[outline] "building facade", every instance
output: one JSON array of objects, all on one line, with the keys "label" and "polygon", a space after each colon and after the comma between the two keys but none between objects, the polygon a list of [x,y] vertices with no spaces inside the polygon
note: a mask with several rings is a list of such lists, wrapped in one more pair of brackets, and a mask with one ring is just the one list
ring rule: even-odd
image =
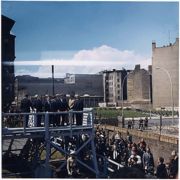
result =
[{"label": "building facade", "polygon": [[129,73],[127,80],[127,87],[128,91],[127,94],[128,102],[131,103],[136,103],[136,102],[140,103],[144,101],[151,101],[151,66],[149,66],[149,70],[142,69],[141,70],[140,65],[136,65],[134,70]]},{"label": "building facade", "polygon": [[[123,100],[126,100],[127,98],[127,78],[124,77],[127,75],[127,71],[125,70],[117,70],[113,69],[112,71],[103,71],[103,77],[104,101],[105,102],[110,105],[110,104],[115,105],[116,105],[122,100],[122,96],[123,94]],[[124,84],[122,88],[122,85],[124,79]],[[122,89],[123,89],[123,93],[122,94]]]},{"label": "building facade", "polygon": [[75,84],[75,74],[71,74],[67,73],[65,78],[64,79],[64,83],[67,84]]},{"label": "building facade", "polygon": [[14,74],[14,69],[15,51],[15,37],[11,32],[11,30],[15,23],[15,21],[7,17],[2,15],[1,17],[2,19],[2,24],[1,28],[2,32],[1,44],[2,50],[2,56],[1,54],[2,62],[1,60],[2,66],[2,111],[6,111],[9,107],[14,99],[14,79],[15,81]]},{"label": "building facade", "polygon": [[[154,41],[152,44],[152,76],[153,96],[153,107],[156,108],[164,107],[167,108],[171,108],[173,102],[175,107],[179,107],[179,38],[176,38],[175,44],[171,44],[171,43],[167,46],[160,47],[156,47],[156,43]],[[174,90],[172,90],[173,94],[171,96],[171,88]],[[172,82],[172,86],[171,87],[171,82]]]},{"label": "building facade", "polygon": [[[72,74],[75,78],[73,84],[72,82],[70,83],[66,81],[66,84],[64,79],[56,78],[55,77],[54,82],[55,94],[62,94],[60,93],[66,94],[70,94],[73,92],[78,95],[83,96],[86,94],[90,96],[98,96],[102,97],[103,95],[103,80],[102,75],[96,74]],[[16,78],[18,82],[18,89],[24,89],[28,94],[32,96],[36,94],[43,95],[47,94],[52,95],[52,79],[50,78],[41,78],[24,75],[25,76],[17,76]],[[67,79],[67,78],[68,77],[64,78]]]}]

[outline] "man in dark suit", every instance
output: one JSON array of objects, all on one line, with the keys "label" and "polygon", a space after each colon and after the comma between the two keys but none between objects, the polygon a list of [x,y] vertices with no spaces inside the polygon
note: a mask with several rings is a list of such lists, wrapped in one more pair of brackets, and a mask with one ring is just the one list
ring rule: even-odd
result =
[{"label": "man in dark suit", "polygon": [[[50,97],[47,95],[45,95],[45,99],[43,103],[43,110],[46,112],[51,112],[51,106]],[[49,126],[52,122],[52,115],[49,115]]]},{"label": "man in dark suit", "polygon": [[[24,112],[29,113],[30,112],[30,108],[32,108],[32,103],[29,98],[27,94],[26,94],[24,98],[22,99],[20,109],[21,107],[21,112]],[[29,115],[25,115],[26,127],[28,127],[28,125]]]},{"label": "man in dark suit", "polygon": [[[42,112],[43,105],[41,100],[38,95],[35,95],[35,100],[33,102],[33,108],[36,109],[37,114],[38,112]],[[37,127],[40,127],[41,125],[41,123],[42,115],[37,115],[36,119],[37,117]]]},{"label": "man in dark suit", "polygon": [[51,106],[50,99],[48,95],[45,95],[45,99],[43,104],[44,108],[45,113],[46,112],[50,112]]},{"label": "man in dark suit", "polygon": [[[66,98],[66,95],[62,94],[60,96],[60,102],[61,102],[59,107],[59,111],[65,112],[69,110],[69,106]],[[68,114],[62,114],[61,117],[61,126],[64,126],[65,121],[68,125]]]},{"label": "man in dark suit", "polygon": [[[83,106],[84,108],[83,101],[84,100],[80,99],[80,96],[78,95],[76,95],[75,103],[74,104],[73,111],[83,111]],[[83,113],[76,113],[76,125],[82,125],[83,121]]]},{"label": "man in dark suit", "polygon": [[[57,112],[58,108],[57,107],[56,97],[54,96],[53,96],[50,102],[51,104],[51,112]],[[51,124],[52,123],[54,127],[58,125],[57,122],[57,115],[52,115],[51,120],[52,120]]]}]

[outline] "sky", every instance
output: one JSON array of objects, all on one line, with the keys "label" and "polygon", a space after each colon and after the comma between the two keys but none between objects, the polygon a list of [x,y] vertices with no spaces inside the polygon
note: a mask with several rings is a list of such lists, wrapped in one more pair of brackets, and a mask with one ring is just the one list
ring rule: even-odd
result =
[{"label": "sky", "polygon": [[16,58],[15,61],[15,75],[29,75],[41,77],[51,77],[51,64],[55,65],[55,77],[63,77],[67,73],[95,73],[107,69],[134,69],[135,64],[141,64],[141,68],[146,68],[151,63],[152,49],[152,41],[156,41],[157,46],[167,45],[171,42],[174,43],[177,36],[179,38],[179,6],[178,2],[123,2],[119,1],[113,2],[108,2],[104,1],[98,2],[87,2],[39,1],[2,1],[2,8],[1,13],[16,21],[12,29],[12,33],[16,36],[15,47]]}]

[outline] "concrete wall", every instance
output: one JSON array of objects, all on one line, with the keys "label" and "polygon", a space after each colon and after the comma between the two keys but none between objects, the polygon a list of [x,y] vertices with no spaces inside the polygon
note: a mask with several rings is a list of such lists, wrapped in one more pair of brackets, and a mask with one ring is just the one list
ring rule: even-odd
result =
[{"label": "concrete wall", "polygon": [[[171,97],[171,88],[170,81],[167,74],[163,69],[163,68],[167,70],[169,73],[172,79],[173,91],[173,96],[174,104],[177,108],[179,105],[179,77],[179,39],[177,38],[175,43],[172,45],[161,47],[156,47],[155,43],[152,44],[152,76],[153,96],[153,106],[154,108],[161,107],[170,107],[172,106]],[[156,67],[160,67],[162,69],[156,69]]]}]

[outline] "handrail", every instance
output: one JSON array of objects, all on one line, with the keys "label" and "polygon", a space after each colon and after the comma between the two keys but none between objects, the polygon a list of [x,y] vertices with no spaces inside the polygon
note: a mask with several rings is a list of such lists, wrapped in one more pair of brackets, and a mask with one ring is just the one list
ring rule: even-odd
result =
[{"label": "handrail", "polygon": [[117,166],[119,170],[119,166],[120,168],[125,167],[123,165],[114,161],[109,158],[108,157],[108,162],[109,162]]},{"label": "handrail", "polygon": [[[26,126],[27,121],[26,118],[27,115],[33,116],[34,119],[36,119],[38,115],[40,115],[44,116],[44,128],[49,131],[49,125],[47,129],[46,120],[48,117],[48,123],[49,121],[49,116],[52,115],[58,115],[67,114],[69,117],[70,127],[71,137],[72,135],[72,128],[75,126],[71,126],[74,124],[72,124],[73,114],[87,114],[87,120],[86,119],[86,117],[84,116],[87,123],[87,125],[89,125],[93,126],[93,110],[91,109],[85,109],[82,111],[75,111],[71,110],[67,111],[51,112],[28,112],[12,113],[3,113],[2,111],[2,117],[5,117],[10,116],[8,117],[17,116],[21,116],[22,118],[20,119],[23,124],[24,134],[26,133],[26,129],[28,128],[28,129],[32,127],[27,127]],[[12,118],[11,121],[12,122],[16,121],[16,119]],[[36,121],[34,121],[35,124],[33,126],[37,127],[36,126]],[[8,125],[8,122],[7,124],[4,125]],[[83,119],[84,122],[84,117]],[[16,128],[18,127],[13,127]],[[58,127],[60,127],[59,125]]]},{"label": "handrail", "polygon": [[[45,115],[46,113],[47,112],[27,112],[13,113],[6,113],[2,112],[2,116],[8,116],[23,115],[35,115],[33,114],[41,115]],[[77,114],[82,113],[88,113],[93,111],[91,110],[77,111],[73,111],[69,110],[71,111],[66,111],[52,112],[48,112],[48,114],[52,115],[61,114],[66,114],[73,113]]]}]

